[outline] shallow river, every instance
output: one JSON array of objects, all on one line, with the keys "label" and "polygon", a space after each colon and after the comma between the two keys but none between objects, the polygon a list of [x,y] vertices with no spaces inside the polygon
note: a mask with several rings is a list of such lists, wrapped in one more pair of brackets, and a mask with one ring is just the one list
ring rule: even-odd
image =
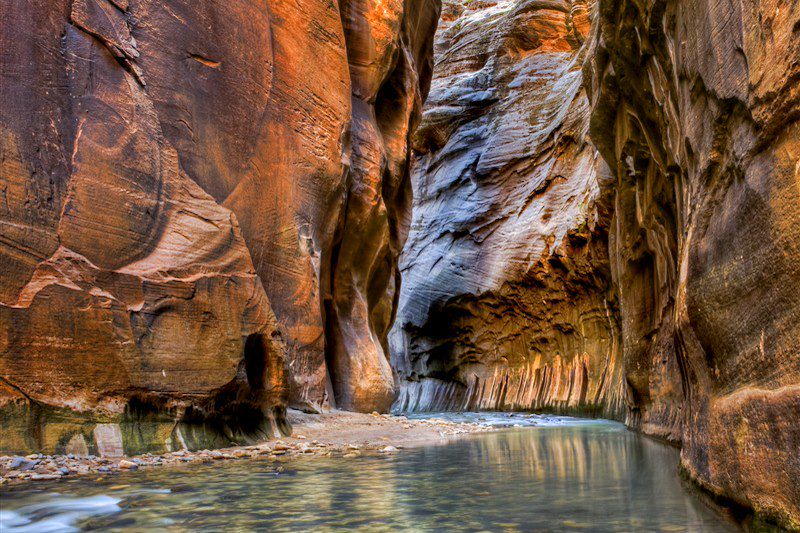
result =
[{"label": "shallow river", "polygon": [[553,417],[485,417],[485,423],[520,424],[496,433],[470,435],[446,444],[399,451],[395,454],[342,458],[307,457],[278,464],[256,460],[236,461],[178,469],[156,469],[107,477],[97,481],[82,478],[1,490],[0,531],[110,530],[227,531],[316,531],[320,530],[405,531],[730,531],[736,529],[684,489],[677,475],[678,451],[633,433],[616,423]]}]

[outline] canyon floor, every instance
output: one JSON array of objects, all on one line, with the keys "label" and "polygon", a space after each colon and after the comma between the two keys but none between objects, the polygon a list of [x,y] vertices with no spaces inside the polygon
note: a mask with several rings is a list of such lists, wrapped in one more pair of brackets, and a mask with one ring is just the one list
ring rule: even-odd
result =
[{"label": "canyon floor", "polygon": [[411,419],[403,415],[367,414],[333,410],[319,414],[309,414],[289,409],[288,417],[293,429],[292,436],[251,445],[238,446],[214,450],[180,451],[161,454],[147,454],[131,457],[110,457],[32,454],[25,456],[0,456],[0,485],[9,485],[90,475],[109,475],[123,471],[229,460],[257,459],[261,460],[280,461],[303,455],[356,457],[363,454],[384,453],[395,453],[403,448],[447,442],[458,435],[490,431],[496,427],[473,422],[453,422],[437,418]]}]

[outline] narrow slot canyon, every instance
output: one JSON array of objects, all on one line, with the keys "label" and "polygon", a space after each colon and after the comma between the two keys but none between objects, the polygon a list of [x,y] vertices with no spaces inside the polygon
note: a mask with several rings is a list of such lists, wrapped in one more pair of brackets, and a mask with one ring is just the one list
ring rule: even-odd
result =
[{"label": "narrow slot canyon", "polygon": [[[800,4],[790,0],[358,0],[281,2],[274,0],[9,0],[0,7],[0,437],[0,497],[14,505],[0,517],[11,530],[44,527],[37,505],[52,506],[56,530],[166,527],[150,515],[131,516],[104,479],[95,491],[80,481],[88,474],[131,476],[134,488],[174,484],[150,466],[184,465],[194,488],[224,497],[223,484],[242,479],[235,506],[220,505],[196,528],[211,531],[229,524],[242,530],[374,529],[445,530],[800,530],[800,75]],[[453,506],[460,481],[495,507],[441,517],[418,497]],[[28,481],[63,483],[74,478],[81,513],[66,517],[71,500],[41,500]],[[619,493],[605,518],[577,507],[576,491],[587,484],[590,498]],[[327,518],[302,518],[290,501],[313,493]],[[277,497],[273,516],[249,522],[250,498],[268,499]],[[203,464],[265,456],[265,470]],[[644,491],[666,490],[663,506],[633,493],[638,482]],[[543,498],[530,508],[511,481]],[[330,473],[354,478],[351,499]],[[417,485],[411,473],[436,467]]]}]

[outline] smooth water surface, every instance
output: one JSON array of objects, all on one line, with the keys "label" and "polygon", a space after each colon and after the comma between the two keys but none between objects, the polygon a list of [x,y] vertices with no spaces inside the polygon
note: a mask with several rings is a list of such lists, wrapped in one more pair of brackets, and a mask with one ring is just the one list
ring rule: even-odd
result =
[{"label": "smooth water surface", "polygon": [[736,528],[693,497],[681,484],[677,475],[678,451],[628,431],[619,423],[552,417],[539,418],[539,427],[512,428],[493,433],[471,435],[445,444],[401,451],[397,454],[341,458],[306,457],[280,463],[248,460],[174,469],[157,469],[108,477],[97,481],[78,479],[2,490],[1,531],[58,531],[70,529],[192,531],[317,531],[321,530],[404,531],[729,531]]}]

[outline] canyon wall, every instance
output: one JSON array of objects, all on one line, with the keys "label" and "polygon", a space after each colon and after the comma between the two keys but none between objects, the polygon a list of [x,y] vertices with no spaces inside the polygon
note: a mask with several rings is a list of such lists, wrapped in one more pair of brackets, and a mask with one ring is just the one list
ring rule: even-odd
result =
[{"label": "canyon wall", "polygon": [[609,247],[613,279],[619,291],[623,359],[633,407],[628,424],[682,445],[682,463],[690,476],[710,491],[748,507],[788,527],[800,528],[800,247],[800,5],[779,0],[756,3],[729,1],[601,0],[586,76],[592,102],[591,138],[613,169],[614,214],[610,226]]},{"label": "canyon wall", "polygon": [[735,2],[600,0],[589,31],[588,7],[582,2],[502,1],[445,1],[435,46],[436,72],[420,126],[412,138],[414,203],[409,239],[400,262],[403,278],[397,320],[389,338],[402,389],[394,407],[399,410],[482,409],[539,409],[599,413],[625,420],[629,426],[682,446],[682,464],[689,477],[724,500],[755,510],[759,518],[800,529],[800,276],[800,7],[778,0],[750,6]]},{"label": "canyon wall", "polygon": [[396,258],[404,237],[408,206],[407,137],[418,116],[430,76],[432,39],[439,7],[431,1],[360,2],[204,1],[101,0],[9,1],[0,6],[0,102],[0,401],[3,429],[0,450],[158,449],[289,432],[282,415],[286,404],[313,409],[326,402],[359,409],[386,409],[395,393],[385,351],[386,332],[395,308]]},{"label": "canyon wall", "polygon": [[494,2],[445,1],[436,40],[434,80],[421,123],[413,138],[413,217],[408,243],[401,260],[403,282],[396,322],[390,340],[402,388],[394,408],[402,410],[477,409],[540,409],[624,416],[625,389],[620,370],[620,340],[607,253],[608,195],[601,194],[601,183],[612,176],[588,138],[589,103],[582,85],[582,65],[589,26],[589,7],[585,1],[509,0]]},{"label": "canyon wall", "polygon": [[[337,407],[360,411],[388,411],[396,394],[393,372],[389,362],[387,335],[394,319],[400,275],[397,260],[405,242],[410,215],[409,138],[419,119],[432,74],[432,47],[440,6],[437,0],[373,1],[343,0],[341,5],[352,86],[352,121],[346,195],[332,252],[330,279],[325,301],[328,366]],[[327,272],[323,272],[323,281],[328,282]]]}]

